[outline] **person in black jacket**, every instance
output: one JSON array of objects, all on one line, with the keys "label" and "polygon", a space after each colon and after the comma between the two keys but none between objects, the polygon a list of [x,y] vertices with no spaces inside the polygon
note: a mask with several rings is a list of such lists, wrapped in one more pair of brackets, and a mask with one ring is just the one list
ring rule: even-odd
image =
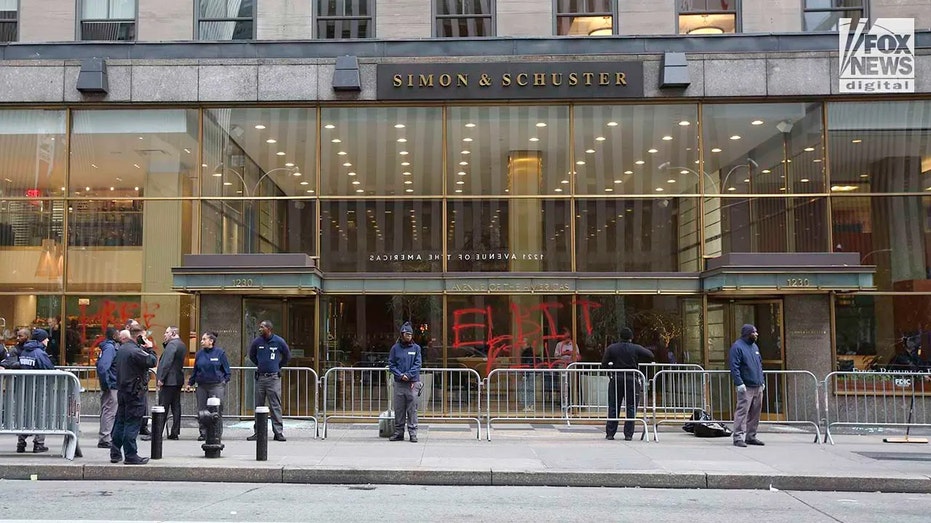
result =
[{"label": "person in black jacket", "polygon": [[[194,369],[188,383],[188,392],[196,383],[197,412],[206,410],[208,397],[219,397],[221,401],[219,412],[222,419],[224,405],[226,401],[225,388],[231,377],[230,366],[225,352],[222,348],[216,347],[217,334],[213,332],[205,332],[201,338],[201,344],[202,350],[198,351],[195,357]],[[197,441],[206,441],[206,428],[202,423],[199,427],[200,434]],[[220,434],[222,438],[222,422],[220,428]]]},{"label": "person in black jacket", "polygon": [[407,322],[400,328],[400,340],[391,347],[389,355],[389,371],[394,375],[394,391],[393,404],[395,412],[395,432],[388,441],[403,441],[405,424],[406,423],[411,442],[416,443],[418,426],[417,413],[417,399],[420,395],[422,384],[420,380],[420,371],[422,363],[422,356],[421,347],[413,341],[413,332],[411,323]]},{"label": "person in black jacket", "polygon": [[137,324],[130,331],[124,330],[120,332],[121,345],[117,351],[115,359],[117,375],[118,397],[118,410],[112,434],[112,442],[110,450],[111,463],[123,462],[129,465],[140,465],[148,462],[150,458],[138,456],[136,439],[143,421],[146,405],[145,399],[148,391],[149,369],[156,365],[157,359],[151,348],[140,346],[136,341],[144,332]]},{"label": "person in black jacket", "polygon": [[172,421],[167,438],[171,440],[178,440],[181,426],[181,389],[184,384],[184,377],[183,366],[187,348],[180,339],[177,327],[168,326],[164,334],[163,350],[156,373],[157,385],[159,389],[159,404],[165,408],[166,418],[170,409]]},{"label": "person in black jacket", "polygon": [[115,327],[108,327],[105,332],[105,338],[98,346],[100,353],[96,362],[97,374],[100,386],[100,402],[101,406],[100,423],[98,442],[98,448],[110,448],[112,439],[111,435],[118,408],[118,391],[115,360],[117,350],[118,332]]},{"label": "person in black jacket", "polygon": [[[49,337],[48,332],[42,329],[35,329],[32,333],[31,340],[26,343],[19,355],[19,366],[20,370],[54,370],[53,364],[45,350],[49,343]],[[45,435],[33,435],[33,453],[47,452],[49,449],[44,445]],[[26,442],[27,434],[19,434],[16,451],[19,453],[24,453],[26,448]]]},{"label": "person in black jacket", "polygon": [[[619,399],[625,401],[627,419],[624,423],[623,431],[625,440],[630,441],[633,435],[637,404],[637,392],[639,384],[639,377],[634,373],[610,373],[608,388],[608,420],[606,424],[606,439],[613,440],[618,428],[617,407]],[[632,343],[633,333],[630,328],[625,327],[620,330],[620,342],[609,345],[605,350],[602,362],[602,368],[612,370],[637,370],[640,363],[653,362],[655,355],[640,345]]]}]

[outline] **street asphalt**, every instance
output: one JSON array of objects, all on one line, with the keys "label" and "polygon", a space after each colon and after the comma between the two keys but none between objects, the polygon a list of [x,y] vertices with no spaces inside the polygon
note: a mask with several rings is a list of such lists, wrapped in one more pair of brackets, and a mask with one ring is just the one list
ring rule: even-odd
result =
[{"label": "street asphalt", "polygon": [[[660,432],[658,441],[635,439],[607,441],[602,427],[552,424],[496,424],[490,441],[476,438],[475,426],[444,424],[421,424],[418,442],[390,442],[379,437],[375,423],[329,424],[326,439],[315,437],[313,422],[285,422],[286,442],[268,441],[268,461],[256,461],[256,444],[245,440],[251,432],[251,421],[227,422],[223,442],[226,446],[220,458],[207,459],[196,438],[198,430],[186,420],[179,441],[164,441],[163,458],[142,466],[109,463],[109,450],[97,448],[96,421],[84,419],[80,441],[83,457],[68,461],[60,456],[60,437],[47,437],[48,454],[15,454],[15,435],[0,435],[0,475],[1,479],[182,481],[329,484],[481,485],[741,489],[931,493],[931,445],[919,443],[883,443],[884,434],[834,435],[835,445],[813,443],[814,435],[800,432],[760,433],[765,446],[733,447],[730,438],[700,439],[673,427]],[[140,455],[150,455],[150,443],[140,441]]]}]

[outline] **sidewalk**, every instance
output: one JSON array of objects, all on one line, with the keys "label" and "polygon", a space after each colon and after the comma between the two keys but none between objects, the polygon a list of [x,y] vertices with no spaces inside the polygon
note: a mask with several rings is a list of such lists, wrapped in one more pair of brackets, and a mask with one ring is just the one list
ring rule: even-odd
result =
[{"label": "sidewalk", "polygon": [[[60,437],[47,437],[51,452],[39,455],[15,453],[15,436],[0,436],[0,478],[51,480],[110,480],[352,484],[495,485],[618,487],[871,491],[931,493],[931,444],[885,444],[880,434],[861,436],[835,436],[836,445],[812,443],[813,435],[802,433],[760,433],[766,447],[733,448],[730,438],[700,439],[677,429],[660,432],[660,442],[642,441],[604,440],[603,427],[538,424],[495,425],[491,441],[476,440],[474,428],[463,425],[420,425],[419,443],[393,442],[378,438],[375,424],[330,424],[327,439],[315,439],[312,422],[286,423],[287,442],[268,441],[268,462],[255,462],[255,444],[244,440],[252,432],[249,420],[227,425],[224,434],[225,449],[220,459],[204,459],[196,429],[186,421],[179,441],[164,441],[163,458],[140,467],[109,463],[109,450],[96,448],[96,422],[82,421],[81,447],[85,457],[70,462],[60,457]],[[140,455],[149,455],[150,443],[140,441]]]}]

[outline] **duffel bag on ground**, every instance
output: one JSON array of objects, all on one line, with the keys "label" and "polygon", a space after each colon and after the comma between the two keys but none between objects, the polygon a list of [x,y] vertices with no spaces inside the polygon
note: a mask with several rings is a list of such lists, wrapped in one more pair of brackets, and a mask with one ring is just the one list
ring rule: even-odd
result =
[{"label": "duffel bag on ground", "polygon": [[382,412],[379,416],[378,423],[379,433],[379,437],[387,438],[393,435],[395,430],[395,415],[393,411],[389,410]]}]

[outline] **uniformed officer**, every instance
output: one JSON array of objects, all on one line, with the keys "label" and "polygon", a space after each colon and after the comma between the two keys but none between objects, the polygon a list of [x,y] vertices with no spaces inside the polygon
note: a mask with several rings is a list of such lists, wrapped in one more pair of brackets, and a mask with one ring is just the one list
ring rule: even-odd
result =
[{"label": "uniformed officer", "polygon": [[[618,400],[625,401],[626,407],[626,419],[623,429],[625,440],[631,441],[634,430],[634,419],[636,415],[638,376],[634,373],[612,373],[609,380],[608,389],[608,420],[606,424],[606,439],[613,440],[618,427],[617,416]],[[633,334],[631,328],[625,327],[620,330],[620,342],[609,345],[605,350],[602,363],[602,369],[638,370],[639,363],[653,362],[654,357],[653,353],[641,346],[632,342]]]},{"label": "uniformed officer", "polygon": [[413,341],[413,330],[410,323],[406,321],[400,330],[400,338],[389,351],[389,371],[394,375],[394,391],[393,404],[395,411],[395,432],[388,441],[403,441],[404,435],[405,423],[412,443],[416,443],[418,426],[417,411],[417,399],[420,395],[423,386],[420,380],[420,371],[422,363],[422,356],[421,347]]},{"label": "uniformed officer", "polygon": [[[275,441],[286,441],[283,431],[283,426],[281,408],[281,389],[280,368],[286,365],[290,358],[290,350],[284,339],[277,335],[273,334],[273,323],[268,320],[262,320],[259,325],[259,331],[260,335],[253,340],[249,350],[249,359],[257,367],[255,377],[255,406],[264,406],[267,399],[270,410]],[[256,441],[259,427],[255,427],[254,433],[246,439],[249,441]],[[264,426],[260,430],[268,430]]]},{"label": "uniformed officer", "polygon": [[146,405],[146,397],[148,390],[149,368],[155,366],[157,361],[154,351],[149,347],[140,346],[136,340],[145,332],[137,324],[129,330],[120,331],[120,339],[122,343],[116,353],[115,360],[118,391],[118,405],[115,423],[111,435],[111,444],[110,451],[111,463],[117,463],[122,459],[125,464],[134,465],[147,463],[150,458],[138,456],[136,439],[143,421]]}]

